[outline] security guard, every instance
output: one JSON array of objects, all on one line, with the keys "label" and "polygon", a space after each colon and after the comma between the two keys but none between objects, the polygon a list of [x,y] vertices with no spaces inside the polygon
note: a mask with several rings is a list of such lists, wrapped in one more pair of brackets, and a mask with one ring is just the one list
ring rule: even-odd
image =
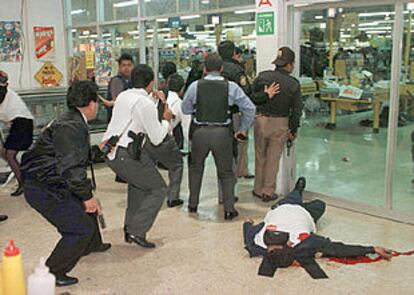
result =
[{"label": "security guard", "polygon": [[[228,40],[220,43],[218,47],[218,51],[224,62],[223,65],[223,72],[222,74],[227,80],[235,82],[238,86],[242,88],[246,95],[250,98],[251,92],[251,86],[247,77],[244,67],[236,58],[237,54],[234,42]],[[247,143],[247,136],[245,141],[240,141],[234,140],[233,145],[233,156],[234,158],[233,169],[236,175],[235,184],[237,183],[237,177],[241,171],[244,175],[239,175],[245,177],[251,178],[246,168],[247,162],[240,161],[242,157],[246,158],[246,155],[242,155],[242,152],[247,152],[248,141]],[[233,114],[233,124],[235,133],[238,130],[240,122],[240,113],[237,107],[232,107],[231,110]],[[219,202],[222,203],[223,199],[223,193],[222,188],[219,183]],[[239,166],[243,163],[243,167]]]},{"label": "security guard", "polygon": [[[296,137],[297,131],[299,127],[303,107],[301,95],[301,90],[299,82],[290,75],[294,69],[295,55],[293,51],[287,47],[283,47],[278,50],[277,57],[273,63],[277,66],[274,71],[265,71],[259,74],[253,85],[252,101],[257,105],[257,115],[254,129],[255,149],[255,179],[253,195],[261,199],[266,202],[279,198],[275,193],[276,185],[276,180],[279,166],[279,162],[285,145],[288,140],[293,141]],[[280,87],[280,94],[278,90],[278,83]]]},{"label": "security guard", "polygon": [[233,139],[233,133],[230,107],[237,106],[242,114],[240,128],[234,135],[235,138],[246,138],[247,130],[253,121],[255,113],[255,106],[236,83],[225,80],[221,75],[223,68],[223,60],[218,54],[211,54],[205,60],[204,67],[205,77],[191,84],[186,93],[182,105],[183,114],[193,114],[193,124],[190,137],[191,143],[191,154],[189,164],[189,181],[190,189],[189,212],[197,213],[205,160],[211,150],[215,161],[219,179],[223,189],[224,219],[230,220],[238,216],[238,212],[234,209],[234,201],[235,175],[233,169],[233,155],[232,151]]}]

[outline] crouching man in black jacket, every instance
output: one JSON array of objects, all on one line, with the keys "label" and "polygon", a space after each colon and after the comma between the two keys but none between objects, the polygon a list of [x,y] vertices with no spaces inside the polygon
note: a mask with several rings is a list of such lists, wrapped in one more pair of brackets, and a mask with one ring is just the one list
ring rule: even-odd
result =
[{"label": "crouching man in black jacket", "polygon": [[63,286],[76,284],[79,279],[66,276],[75,266],[81,257],[94,252],[102,252],[108,250],[111,245],[103,243],[97,222],[97,216],[101,209],[99,204],[92,194],[94,183],[87,178],[87,168],[90,163],[89,155],[90,151],[89,131],[87,122],[95,119],[98,107],[97,100],[98,87],[95,83],[88,81],[80,81],[73,84],[68,90],[67,99],[68,111],[50,123],[42,133],[31,149],[23,155],[21,167],[24,179],[24,194],[28,203],[54,226],[62,236],[46,263],[50,270],[56,277],[56,286]]},{"label": "crouching man in black jacket", "polygon": [[326,274],[314,260],[318,257],[355,258],[365,256],[369,254],[377,254],[387,260],[391,259],[391,251],[381,247],[377,247],[353,245],[347,245],[340,242],[334,242],[327,238],[315,234],[316,230],[316,223],[323,214],[325,210],[325,203],[319,200],[315,200],[305,203],[302,200],[302,193],[306,184],[305,178],[300,177],[293,191],[285,198],[281,200],[273,206],[271,211],[267,213],[264,222],[254,225],[252,220],[245,221],[243,230],[244,234],[245,248],[249,253],[251,257],[258,256],[263,256],[263,260],[259,270],[259,275],[273,277],[278,268],[285,268],[291,266],[296,260],[314,279],[329,278]]}]

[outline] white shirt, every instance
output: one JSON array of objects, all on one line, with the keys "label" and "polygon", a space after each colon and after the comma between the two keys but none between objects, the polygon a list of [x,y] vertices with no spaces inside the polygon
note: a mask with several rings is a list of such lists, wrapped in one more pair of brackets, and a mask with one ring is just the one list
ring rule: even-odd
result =
[{"label": "white shirt", "polygon": [[172,127],[175,128],[181,121],[182,125],[184,138],[187,143],[189,142],[189,130],[191,122],[192,116],[183,114],[181,107],[182,103],[182,101],[179,96],[176,92],[168,91],[167,103],[171,111],[175,117],[172,121]]},{"label": "white shirt", "polygon": [[254,237],[255,244],[263,248],[267,248],[266,244],[265,244],[263,239],[265,231],[267,226],[272,225],[276,226],[276,230],[290,233],[289,234],[289,239],[293,244],[295,246],[301,242],[299,239],[300,234],[309,234],[316,231],[316,226],[314,221],[309,212],[305,210],[302,206],[298,205],[285,204],[278,207],[268,212],[264,220],[265,225],[259,233]]},{"label": "white shirt", "polygon": [[164,139],[170,130],[170,126],[169,122],[164,120],[160,123],[158,119],[158,112],[152,96],[147,93],[144,89],[134,89],[136,88],[123,91],[116,99],[113,110],[112,118],[104,135],[103,139],[104,141],[115,135],[121,136],[116,146],[107,157],[112,161],[115,157],[117,147],[127,147],[132,140],[128,135],[129,130],[137,134],[141,132],[147,134],[150,141],[155,145],[159,145]]},{"label": "white shirt", "polygon": [[28,119],[33,120],[34,118],[30,111],[22,99],[17,93],[12,90],[8,89],[4,101],[0,105],[0,120],[4,122],[8,123],[12,121],[17,118],[24,118]]}]

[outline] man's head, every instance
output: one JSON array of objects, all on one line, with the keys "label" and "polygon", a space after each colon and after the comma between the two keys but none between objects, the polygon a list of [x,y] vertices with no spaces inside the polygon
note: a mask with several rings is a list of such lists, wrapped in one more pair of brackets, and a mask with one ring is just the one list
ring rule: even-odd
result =
[{"label": "man's head", "polygon": [[275,64],[277,68],[281,68],[288,72],[288,73],[292,73],[294,69],[295,59],[295,53],[288,47],[281,47],[278,51],[276,59],[272,63]]},{"label": "man's head", "polygon": [[76,109],[85,115],[88,121],[93,121],[96,117],[97,111],[99,106],[97,102],[98,96],[97,98],[99,88],[93,81],[75,81],[69,88],[67,94],[67,105],[69,109]]},{"label": "man's head", "polygon": [[1,104],[4,100],[7,93],[8,81],[8,75],[4,71],[0,71],[0,102]]},{"label": "man's head", "polygon": [[130,77],[134,65],[132,56],[129,54],[122,54],[120,58],[118,60],[119,69],[119,73],[123,75],[123,76]]},{"label": "man's head", "polygon": [[235,52],[236,47],[234,43],[234,42],[227,40],[221,42],[218,47],[218,52],[224,61],[225,60],[233,59]]},{"label": "man's head", "polygon": [[240,63],[244,62],[243,61],[242,53],[243,53],[240,47],[236,47],[234,53],[233,59],[239,62]]},{"label": "man's head", "polygon": [[152,69],[148,65],[144,64],[138,64],[138,65],[134,67],[131,77],[132,83],[133,88],[142,89],[146,90],[147,93],[153,92],[152,91],[154,87],[154,73]]},{"label": "man's head", "polygon": [[215,72],[219,72],[220,74],[223,70],[223,59],[217,54],[216,53],[212,53],[207,56],[204,62],[204,70],[205,74]]},{"label": "man's head", "polygon": [[288,244],[289,240],[289,233],[276,230],[276,226],[268,226],[264,234],[263,239],[265,244],[266,244],[268,252],[271,252],[275,250],[280,250],[284,248]]},{"label": "man's head", "polygon": [[171,75],[170,75],[167,81],[168,86],[167,86],[169,91],[171,91],[175,92],[180,96],[182,96],[184,89],[184,87],[185,83],[183,78],[178,74],[173,74]]},{"label": "man's head", "polygon": [[176,65],[172,62],[167,62],[163,64],[161,71],[162,77],[163,75],[164,80],[166,80],[173,74],[177,73],[177,69]]}]

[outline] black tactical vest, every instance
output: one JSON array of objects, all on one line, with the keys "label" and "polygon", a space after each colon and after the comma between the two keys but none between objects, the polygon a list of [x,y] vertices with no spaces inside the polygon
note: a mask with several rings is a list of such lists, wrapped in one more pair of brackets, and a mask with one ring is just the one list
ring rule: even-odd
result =
[{"label": "black tactical vest", "polygon": [[197,95],[196,110],[195,117],[198,122],[205,123],[226,124],[230,116],[228,97],[229,85],[228,81],[224,80],[205,80],[203,79],[198,81],[197,88]]}]

